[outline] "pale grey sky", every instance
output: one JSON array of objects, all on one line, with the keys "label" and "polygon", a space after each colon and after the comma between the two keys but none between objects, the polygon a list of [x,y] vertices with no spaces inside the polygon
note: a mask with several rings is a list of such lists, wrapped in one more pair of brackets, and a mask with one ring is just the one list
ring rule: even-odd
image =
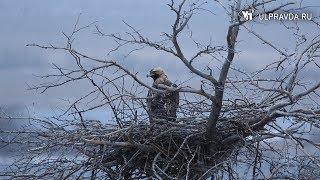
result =
[{"label": "pale grey sky", "polygon": [[[94,0],[90,1],[84,0],[57,0],[53,1],[45,0],[0,0],[0,85],[0,106],[19,111],[28,107],[33,107],[35,112],[47,113],[57,106],[61,98],[71,98],[78,94],[66,89],[58,89],[42,94],[32,91],[27,91],[27,84],[34,84],[41,83],[40,79],[35,78],[33,74],[43,74],[50,71],[50,63],[56,63],[67,67],[71,64],[70,57],[60,52],[43,51],[39,49],[24,46],[29,43],[51,43],[61,45],[65,44],[61,31],[70,32],[77,17],[81,12],[81,23],[85,24],[97,20],[99,25],[106,33],[121,32],[128,30],[122,22],[124,20],[139,29],[149,37],[156,40],[163,31],[170,31],[170,24],[173,20],[173,13],[169,11],[165,1],[140,0],[136,1],[128,0]],[[155,66],[161,66],[168,71],[169,76],[174,80],[180,75],[180,77],[188,77],[189,73],[180,61],[171,56],[147,49],[133,55],[122,61],[128,68],[141,71],[140,75],[142,79],[147,80],[144,76],[148,70]],[[202,41],[206,41],[211,37],[214,44],[225,45],[225,38],[228,22],[224,10],[214,2],[207,5],[215,15],[204,13],[196,15],[189,26],[193,29],[194,37]],[[238,49],[242,52],[236,57],[235,65],[248,70],[255,70],[277,57],[270,49],[258,42],[256,38],[248,34],[245,30],[241,30]],[[111,40],[101,38],[94,34],[92,29],[81,34],[76,42],[76,46],[81,50],[97,57],[105,57],[112,44]],[[254,28],[279,47],[290,48],[294,39],[288,36],[287,32],[274,21],[262,24],[255,24]],[[190,54],[194,49],[187,42],[183,44],[186,54]],[[313,27],[305,22],[305,31],[312,35]],[[305,2],[311,5],[320,5],[318,0]],[[310,71],[310,78],[316,78],[317,74]],[[319,15],[319,8],[313,8],[313,13]],[[112,56],[122,59],[123,54],[119,53]],[[79,85],[80,89],[86,85]]]}]

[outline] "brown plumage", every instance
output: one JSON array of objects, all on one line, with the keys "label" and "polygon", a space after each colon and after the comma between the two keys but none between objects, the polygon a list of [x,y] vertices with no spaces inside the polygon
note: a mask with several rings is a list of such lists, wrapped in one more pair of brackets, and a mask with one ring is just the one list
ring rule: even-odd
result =
[{"label": "brown plumage", "polygon": [[[153,90],[149,90],[147,97],[147,106],[150,119],[151,123],[153,118],[164,119],[171,121],[175,121],[177,116],[176,113],[177,113],[177,109],[179,105],[179,92],[164,92],[166,93],[157,92]],[[159,68],[153,68],[148,76],[153,78],[154,81],[152,87],[162,90],[165,90],[165,88],[157,86],[161,84],[171,87],[177,87],[177,85],[173,84],[167,77],[163,69],[158,67]]]}]

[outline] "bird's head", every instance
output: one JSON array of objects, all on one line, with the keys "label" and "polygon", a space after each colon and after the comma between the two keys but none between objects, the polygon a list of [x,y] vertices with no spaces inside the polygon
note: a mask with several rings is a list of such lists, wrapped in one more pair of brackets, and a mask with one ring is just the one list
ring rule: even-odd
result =
[{"label": "bird's head", "polygon": [[153,78],[154,81],[161,77],[166,77],[166,75],[163,69],[159,67],[158,67],[151,69],[148,75],[146,76],[149,77]]}]

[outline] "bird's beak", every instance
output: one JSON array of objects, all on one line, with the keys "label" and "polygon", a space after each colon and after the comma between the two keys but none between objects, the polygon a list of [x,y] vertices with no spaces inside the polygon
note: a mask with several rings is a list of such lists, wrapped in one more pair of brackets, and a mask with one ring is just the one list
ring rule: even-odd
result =
[{"label": "bird's beak", "polygon": [[149,74],[147,74],[146,77],[151,77],[151,75]]}]

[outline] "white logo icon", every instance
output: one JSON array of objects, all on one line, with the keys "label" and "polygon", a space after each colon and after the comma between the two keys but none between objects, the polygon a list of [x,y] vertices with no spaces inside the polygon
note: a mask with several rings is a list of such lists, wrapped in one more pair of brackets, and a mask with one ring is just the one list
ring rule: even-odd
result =
[{"label": "white logo icon", "polygon": [[253,10],[249,11],[242,11],[242,14],[244,18],[246,21],[254,19],[253,18]]}]

